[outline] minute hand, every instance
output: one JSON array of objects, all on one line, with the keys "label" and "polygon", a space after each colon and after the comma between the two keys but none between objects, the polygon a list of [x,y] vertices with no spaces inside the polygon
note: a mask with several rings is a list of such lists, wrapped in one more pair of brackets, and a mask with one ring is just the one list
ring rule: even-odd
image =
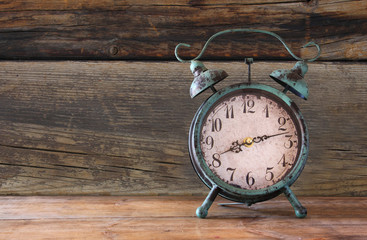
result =
[{"label": "minute hand", "polygon": [[286,132],[284,133],[280,133],[272,135],[266,135],[254,137],[253,140],[254,143],[261,143],[259,142],[264,141],[268,139],[269,138],[277,136],[282,135],[289,133],[290,132]]}]

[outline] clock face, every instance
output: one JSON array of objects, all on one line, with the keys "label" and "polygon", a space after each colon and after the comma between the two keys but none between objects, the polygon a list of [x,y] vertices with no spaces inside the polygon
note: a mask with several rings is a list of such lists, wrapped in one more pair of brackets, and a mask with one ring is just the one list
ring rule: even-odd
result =
[{"label": "clock face", "polygon": [[272,186],[285,178],[295,165],[300,154],[302,133],[296,116],[290,107],[282,100],[278,97],[266,91],[255,89],[244,89],[228,94],[221,98],[213,105],[204,118],[200,131],[200,144],[201,152],[206,164],[213,173],[223,181],[231,185],[242,189],[251,190],[263,189]]}]

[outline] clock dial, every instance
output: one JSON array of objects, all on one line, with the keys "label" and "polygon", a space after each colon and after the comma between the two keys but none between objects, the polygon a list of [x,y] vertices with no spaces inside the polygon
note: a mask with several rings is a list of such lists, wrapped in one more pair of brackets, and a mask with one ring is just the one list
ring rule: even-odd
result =
[{"label": "clock dial", "polygon": [[223,97],[213,106],[204,118],[200,134],[200,146],[202,154],[206,164],[213,173],[223,181],[231,185],[244,189],[256,190],[266,188],[275,184],[282,180],[291,170],[294,167],[299,155],[300,149],[300,141],[301,131],[296,117],[289,106],[276,96],[260,90],[250,90],[246,91],[240,90]]}]

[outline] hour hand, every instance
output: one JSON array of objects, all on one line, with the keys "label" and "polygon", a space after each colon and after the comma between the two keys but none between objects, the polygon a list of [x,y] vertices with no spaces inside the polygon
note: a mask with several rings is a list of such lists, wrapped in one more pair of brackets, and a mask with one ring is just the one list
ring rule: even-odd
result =
[{"label": "hour hand", "polygon": [[244,144],[240,144],[238,140],[233,142],[232,143],[232,144],[230,148],[221,154],[228,152],[231,152],[229,151],[233,152],[238,153],[242,151],[241,146]]},{"label": "hour hand", "polygon": [[233,141],[231,148],[230,146],[230,151],[237,153],[242,151],[241,146],[243,145],[241,144],[237,141],[235,141],[234,143]]},{"label": "hour hand", "polygon": [[253,145],[253,139],[249,137],[248,137],[244,139],[242,143],[238,143],[240,142],[237,140],[233,142],[232,143],[231,147],[226,151],[221,154],[228,152],[233,152],[238,153],[242,151],[242,146],[249,147]]}]

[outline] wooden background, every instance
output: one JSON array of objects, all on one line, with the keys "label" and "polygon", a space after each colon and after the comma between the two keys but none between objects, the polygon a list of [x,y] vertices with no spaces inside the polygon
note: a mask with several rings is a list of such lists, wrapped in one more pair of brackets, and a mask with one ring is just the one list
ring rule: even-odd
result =
[{"label": "wooden background", "polygon": [[[245,1],[227,0],[134,1],[92,0],[45,0],[0,1],[0,195],[202,195],[208,192],[192,169],[187,151],[187,138],[190,122],[197,108],[211,94],[207,92],[192,100],[188,97],[192,78],[188,64],[178,63],[174,56],[174,48],[180,42],[190,43],[193,48],[180,51],[181,55],[187,58],[196,56],[207,39],[216,32],[232,28],[258,28],[275,32],[284,38],[298,56],[307,57],[314,55],[314,49],[299,48],[312,39],[323,48],[320,60],[310,64],[306,77],[310,90],[309,101],[296,100],[308,123],[310,134],[310,155],[305,169],[293,188],[298,195],[319,196],[367,196],[367,129],[366,125],[367,97],[367,1],[314,0],[310,1],[275,1],[259,0]],[[217,38],[204,56],[206,67],[226,69],[230,76],[220,86],[243,81],[247,73],[243,57],[254,57],[252,81],[276,86],[268,76],[273,70],[291,68],[295,62],[276,39],[266,35],[237,33]]]}]

